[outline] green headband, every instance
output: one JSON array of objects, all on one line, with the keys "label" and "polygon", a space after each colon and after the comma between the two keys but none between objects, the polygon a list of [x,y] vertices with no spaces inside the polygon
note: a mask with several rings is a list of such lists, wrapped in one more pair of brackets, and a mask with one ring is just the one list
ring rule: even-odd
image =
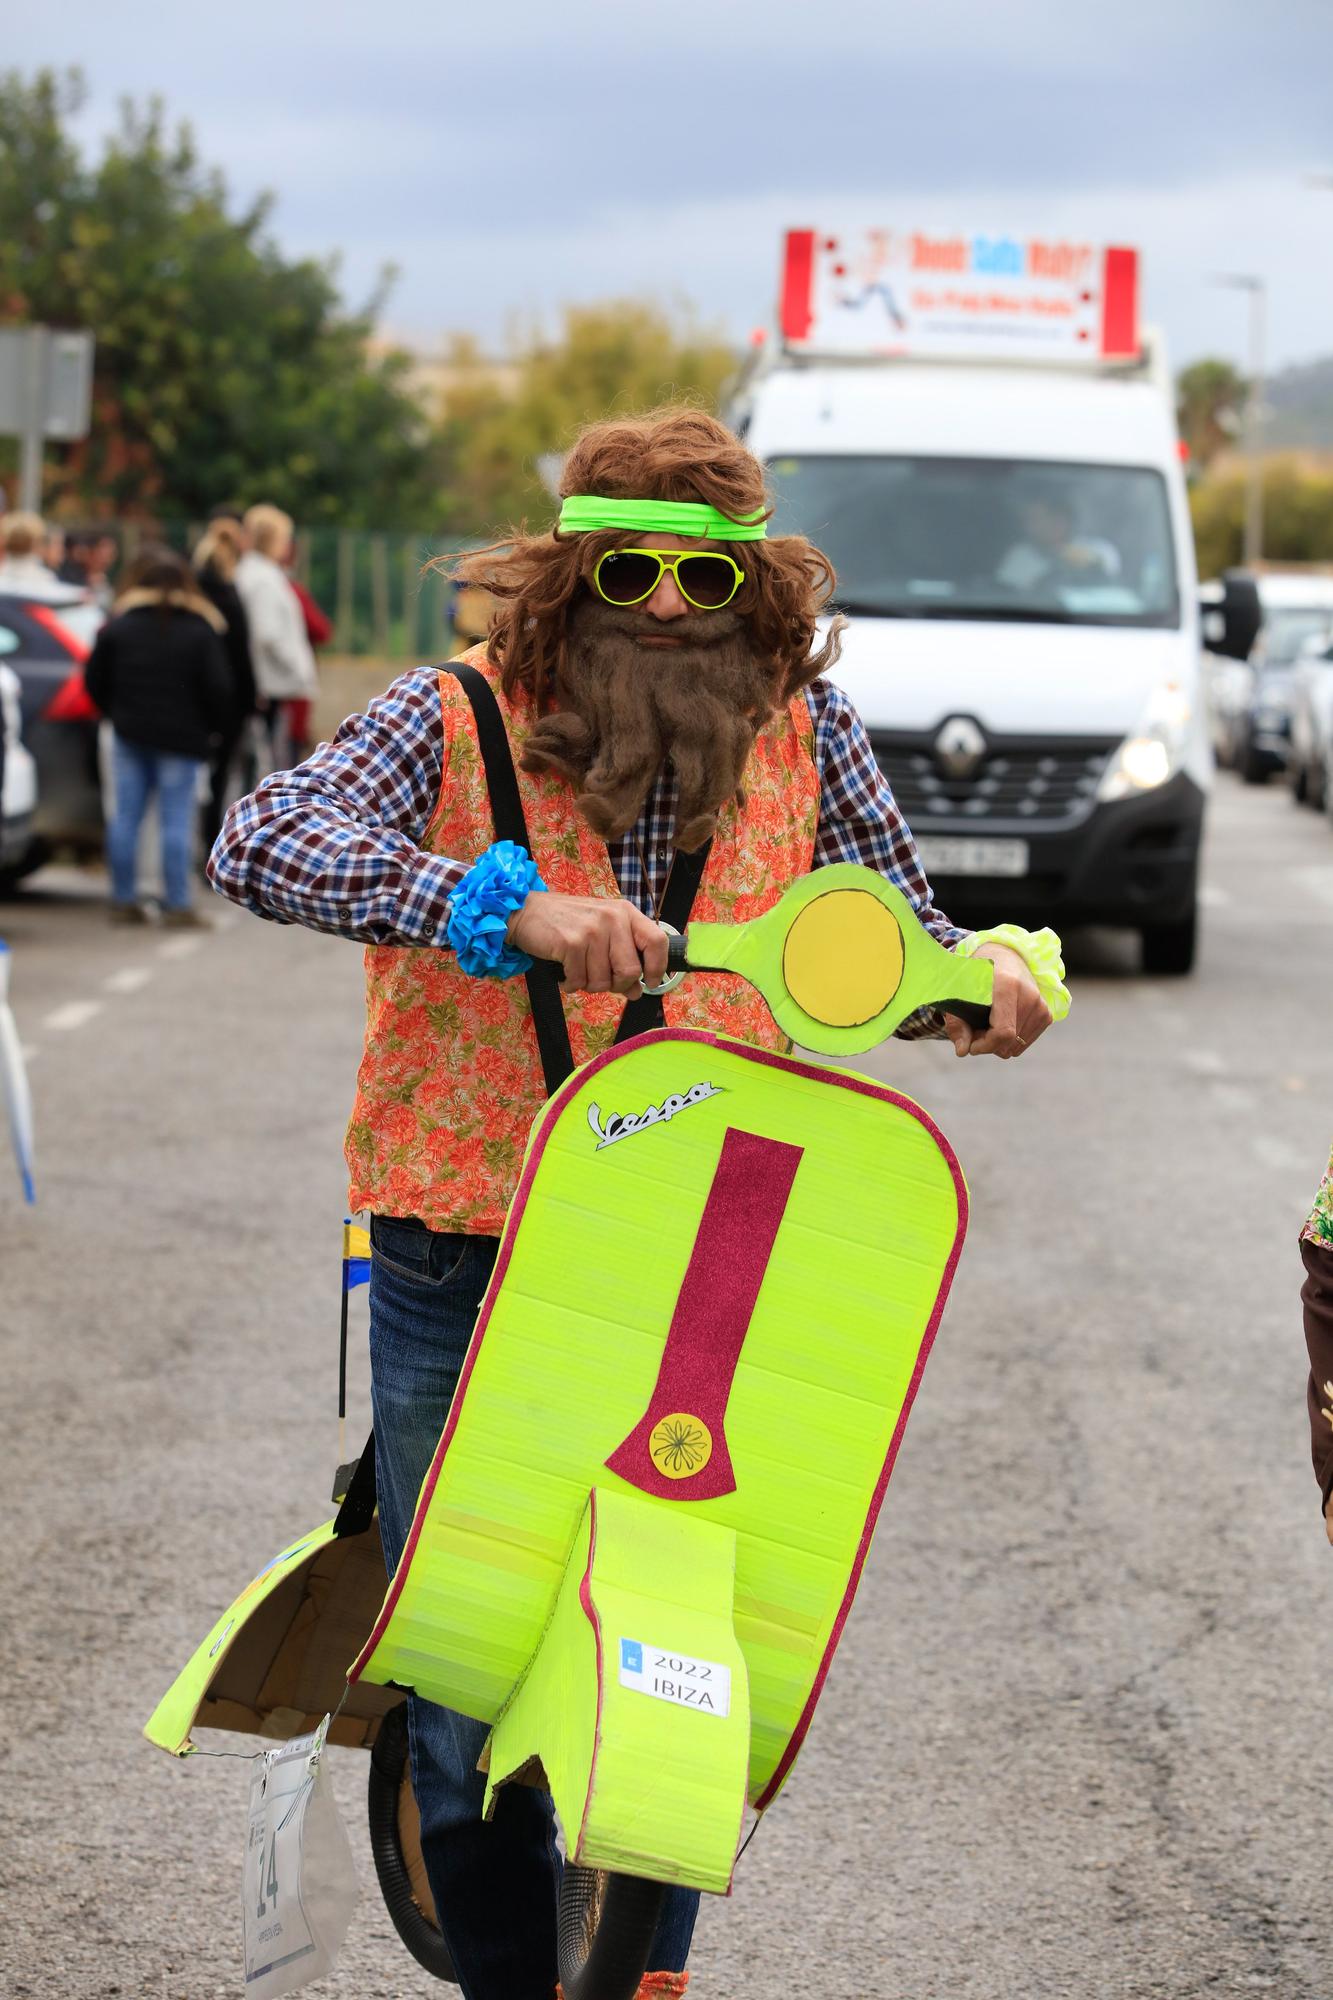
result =
[{"label": "green headband", "polygon": [[597,495],[575,495],[564,498],[557,526],[565,532],[587,532],[605,530],[649,531],[728,541],[752,541],[766,538],[767,524],[761,513],[747,521],[733,520],[706,503],[606,498]]}]

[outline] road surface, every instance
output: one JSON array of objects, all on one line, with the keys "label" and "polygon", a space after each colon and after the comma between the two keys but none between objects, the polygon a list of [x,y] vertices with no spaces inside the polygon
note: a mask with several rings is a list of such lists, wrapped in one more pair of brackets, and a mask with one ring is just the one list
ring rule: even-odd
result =
[{"label": "road surface", "polygon": [[[1097,933],[1073,941],[1074,1014],[1021,1064],[958,1063],[947,1048],[893,1045],[872,1066],[922,1100],[953,1140],[972,1184],[973,1224],[953,1297],[905,1440],[856,1608],[795,1776],[746,1853],[730,1901],[705,1901],[690,1999],[953,2000],[1274,1993],[1286,2000],[1327,2000],[1328,1591],[1333,1572],[1308,1461],[1295,1238],[1333,1132],[1333,840],[1326,820],[1223,779],[1211,819],[1203,963],[1190,981],[1142,979],[1128,939]],[[0,1290],[5,1388],[4,1893],[0,1988],[16,1996],[200,1996],[240,1991],[238,1909],[248,1766],[232,1760],[172,1764],[138,1735],[159,1695],[232,1594],[277,1548],[324,1516],[333,1461],[342,1131],[360,1041],[359,952],[217,907],[221,927],[199,939],[109,928],[98,878],[53,870],[1,914],[39,1121],[39,1208],[24,1212],[0,1160]],[[363,1756],[332,1757],[366,1885],[337,1973],[313,1992],[364,1999],[439,1991],[404,1954],[377,1899],[362,1830]],[[353,1428],[367,1425],[363,1292],[354,1301]]]}]

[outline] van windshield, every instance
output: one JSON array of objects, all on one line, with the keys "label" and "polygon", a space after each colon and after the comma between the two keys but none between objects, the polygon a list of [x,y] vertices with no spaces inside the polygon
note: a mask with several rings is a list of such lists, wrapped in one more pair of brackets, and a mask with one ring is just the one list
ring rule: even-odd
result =
[{"label": "van windshield", "polygon": [[881,616],[1178,627],[1181,618],[1166,483],[1154,469],[990,459],[830,455],[773,458],[768,465],[777,509],[769,532],[805,534],[830,557],[838,576],[836,603],[845,610]]}]

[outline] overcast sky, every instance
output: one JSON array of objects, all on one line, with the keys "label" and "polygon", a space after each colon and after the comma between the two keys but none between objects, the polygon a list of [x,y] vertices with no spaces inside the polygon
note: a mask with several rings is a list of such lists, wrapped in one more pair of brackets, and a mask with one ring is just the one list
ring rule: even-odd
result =
[{"label": "overcast sky", "polygon": [[1177,365],[1208,351],[1245,361],[1245,300],[1209,284],[1219,272],[1260,273],[1268,284],[1270,358],[1275,365],[1333,352],[1333,189],[1308,186],[1311,174],[1333,175],[1333,0],[1126,0],[1094,10],[1086,0],[672,0],[664,6],[593,0],[439,0],[347,5],[341,0],[233,0],[219,8],[64,0],[9,13],[0,61],[23,69],[79,62],[91,88],[83,125],[90,141],[109,126],[120,94],[160,92],[239,195],[274,191],[274,233],[289,253],[340,254],[345,294],[361,299],[386,259],[401,267],[385,325],[421,347],[466,328],[497,348],[516,314],[551,314],[561,303],[635,293],[684,298],[736,336],[771,318],[782,230],[870,223],[1075,234],[1142,246],[1147,318],[1164,326]]}]

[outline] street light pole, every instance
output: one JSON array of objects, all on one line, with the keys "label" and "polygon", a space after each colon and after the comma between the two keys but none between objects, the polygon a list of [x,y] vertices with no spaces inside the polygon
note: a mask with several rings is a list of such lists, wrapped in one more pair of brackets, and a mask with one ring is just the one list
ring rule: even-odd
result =
[{"label": "street light pole", "polygon": [[1250,377],[1245,416],[1246,449],[1248,461],[1244,546],[1244,558],[1247,565],[1252,566],[1261,561],[1263,538],[1263,461],[1261,441],[1262,403],[1265,389],[1266,347],[1266,289],[1261,279],[1249,284],[1249,369]]},{"label": "street light pole", "polygon": [[1244,445],[1247,463],[1243,548],[1245,565],[1254,567],[1262,558],[1263,536],[1263,462],[1261,444],[1262,404],[1265,384],[1266,348],[1266,287],[1263,278],[1253,275],[1229,274],[1216,278],[1217,285],[1249,293],[1249,379],[1244,416]]},{"label": "street light pole", "polygon": [[20,455],[19,504],[24,511],[41,514],[43,498],[45,433],[50,333],[46,326],[36,325],[26,328],[25,391]]}]

